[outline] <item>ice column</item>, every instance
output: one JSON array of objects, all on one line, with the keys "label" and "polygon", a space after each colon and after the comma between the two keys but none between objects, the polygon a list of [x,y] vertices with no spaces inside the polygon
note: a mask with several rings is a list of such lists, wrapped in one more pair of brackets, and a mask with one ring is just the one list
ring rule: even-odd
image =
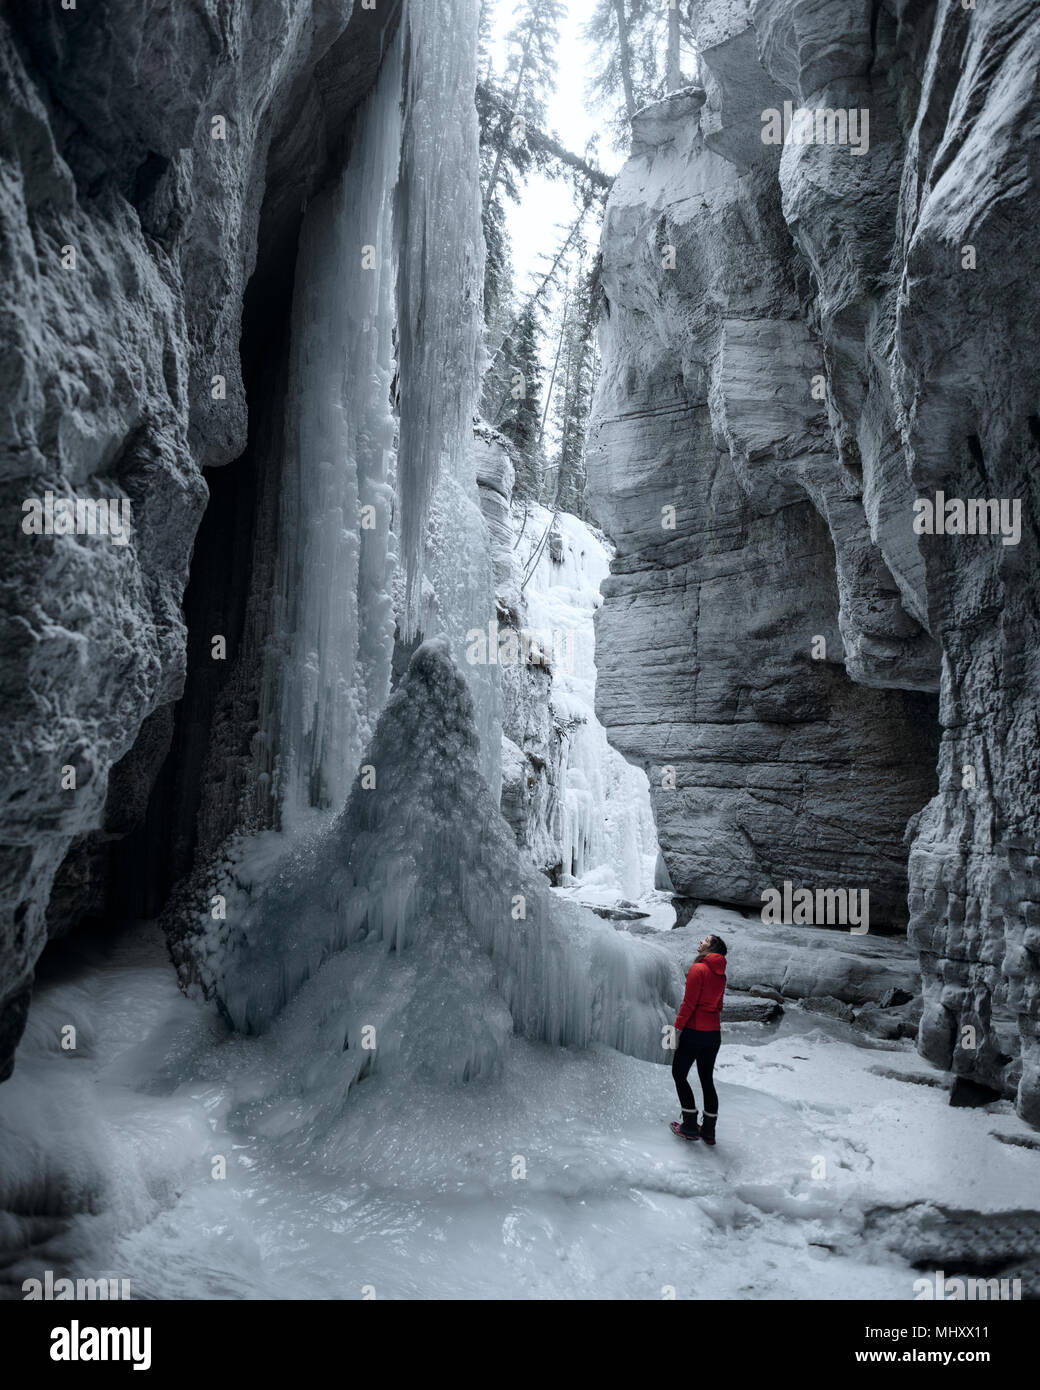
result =
[{"label": "ice column", "polygon": [[[478,131],[474,100],[479,0],[411,0],[407,7],[408,67],[401,172],[396,209],[400,385],[400,437],[398,463],[401,547],[406,579],[402,625],[404,635],[444,636],[457,662],[463,663],[466,631],[485,626],[494,612],[494,586],[487,529],[480,510],[474,465],[472,428],[484,355],[481,305],[485,250],[481,225]],[[498,669],[463,666],[474,701],[483,776],[496,797],[500,786],[502,701]]]},{"label": "ice column", "polygon": [[[613,929],[591,913],[554,897],[540,875],[525,862],[479,771],[473,699],[442,638],[419,646],[405,678],[383,709],[370,750],[379,780],[368,790],[357,779],[346,808],[327,833],[302,843],[239,923],[241,935],[218,990],[230,1019],[245,1032],[266,1032],[303,1073],[289,1087],[294,1096],[313,1086],[315,1069],[325,1057],[342,1095],[365,1070],[400,1070],[404,1076],[431,1075],[462,1082],[494,1071],[511,1031],[556,1044],[585,1046],[599,1041],[652,1061],[662,1059],[662,1029],[670,1020],[678,978],[670,957],[653,944]],[[376,1057],[358,1044],[366,1025],[379,1035]]]},{"label": "ice column", "polygon": [[301,232],[293,305],[290,372],[272,635],[266,657],[259,752],[284,829],[297,830],[323,811],[339,811],[389,688],[394,628],[393,602],[394,542],[391,534],[394,419],[391,410],[395,271],[391,214],[401,146],[401,47],[398,39],[385,59],[375,89],[355,119],[356,139],[339,185],[310,203]]},{"label": "ice column", "polygon": [[398,466],[403,561],[408,575],[404,635],[412,637],[418,626],[426,522],[440,472],[455,474],[471,447],[472,422],[483,351],[481,305],[484,257],[480,212],[478,129],[473,97],[476,81],[476,36],[479,19],[479,0],[410,0],[405,11],[409,50],[405,115],[395,228],[399,259],[398,282],[400,388],[400,444]]}]

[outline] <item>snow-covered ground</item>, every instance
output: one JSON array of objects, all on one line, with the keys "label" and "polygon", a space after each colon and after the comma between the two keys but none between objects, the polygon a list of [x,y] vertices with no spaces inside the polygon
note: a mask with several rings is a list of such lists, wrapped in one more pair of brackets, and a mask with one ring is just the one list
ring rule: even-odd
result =
[{"label": "snow-covered ground", "polygon": [[661,890],[647,889],[634,899],[621,897],[615,880],[609,874],[593,872],[571,887],[554,889],[554,896],[600,910],[600,915],[617,914],[616,920],[626,920],[626,929],[636,934],[667,931],[675,925],[676,915],[672,893]]},{"label": "snow-covered ground", "polygon": [[[601,1047],[568,1050],[512,1038],[499,1081],[456,1086],[418,1082],[404,1090],[360,1084],[342,1118],[329,1129],[258,1141],[229,1131],[228,1118],[245,1097],[267,1086],[265,1040],[229,1036],[210,1009],[179,994],[157,929],[146,924],[39,990],[13,1078],[0,1091],[0,1146],[5,1154],[0,1208],[34,1214],[7,1218],[0,1247],[34,1246],[2,1270],[10,1296],[21,1297],[21,1280],[43,1273],[128,1278],[136,1298],[665,1298],[912,1299],[919,1272],[885,1247],[872,1209],[891,1207],[904,1225],[938,1206],[984,1213],[1035,1207],[1038,1153],[998,1141],[990,1133],[1029,1134],[1007,1105],[983,1112],[950,1108],[942,1091],[880,1074],[926,1069],[909,1047],[863,1048],[837,1025],[790,1012],[777,1030],[751,1024],[726,1027],[719,1065],[719,1141],[715,1150],[674,1140],[666,1125],[676,1110],[669,1070]],[[60,1050],[61,1027],[78,1024],[77,1051]],[[213,1177],[217,1155],[227,1158],[227,1177]]]}]

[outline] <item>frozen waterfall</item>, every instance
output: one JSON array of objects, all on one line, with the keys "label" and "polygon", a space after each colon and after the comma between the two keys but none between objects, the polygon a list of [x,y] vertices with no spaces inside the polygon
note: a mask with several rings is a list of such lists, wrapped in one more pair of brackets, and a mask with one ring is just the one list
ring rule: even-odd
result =
[{"label": "frozen waterfall", "polygon": [[392,589],[396,547],[391,533],[394,429],[390,392],[393,369],[394,276],[391,210],[401,145],[401,39],[385,58],[378,83],[356,122],[360,135],[339,185],[310,205],[301,232],[293,308],[290,379],[272,635],[265,664],[260,741],[264,771],[284,829],[299,829],[318,811],[338,811],[344,803],[363,748],[389,690],[394,634]]},{"label": "frozen waterfall", "polygon": [[245,1032],[267,1032],[290,1066],[285,1096],[317,1091],[321,1109],[335,1111],[360,1076],[393,1070],[460,1082],[492,1074],[511,1032],[560,1045],[604,1042],[643,1059],[662,1060],[662,1036],[679,982],[670,958],[657,946],[614,930],[591,913],[554,897],[539,874],[526,864],[480,773],[472,697],[442,638],[419,646],[405,679],[387,703],[365,758],[376,778],[357,778],[346,809],[327,833],[296,850],[244,919],[218,991],[234,1025]]},{"label": "frozen waterfall", "polygon": [[[268,650],[261,746],[284,834],[247,843],[226,885],[227,916],[206,921],[195,946],[201,974],[238,1030],[261,1034],[277,1056],[275,1092],[256,1101],[272,1125],[283,1098],[308,1094],[322,1111],[335,1114],[360,1077],[402,1066],[458,1081],[490,1074],[512,1032],[553,1043],[586,1045],[597,1040],[657,1061],[676,977],[670,958],[649,944],[618,933],[580,906],[558,900],[525,860],[499,810],[502,700],[498,666],[465,663],[466,633],[495,614],[490,541],[478,500],[473,443],[473,409],[482,349],[480,303],[483,267],[472,46],[457,37],[476,28],[476,0],[435,0],[409,8],[359,123],[346,171],[333,191],[310,206],[302,236],[293,311],[292,401],[286,438],[288,485],[282,504],[274,637]],[[620,771],[636,776],[610,749],[592,713],[591,616],[606,559],[601,546],[587,567],[575,533],[574,555],[564,568],[585,626],[579,671],[557,693],[593,721],[570,739],[566,835],[579,875],[601,854],[638,875],[639,829],[622,803]],[[408,646],[424,637],[398,690],[389,694],[395,641]],[[550,583],[538,578],[532,600],[556,620]],[[613,829],[591,825],[618,790]],[[392,391],[396,360],[399,422],[396,451]]]},{"label": "frozen waterfall", "polygon": [[[289,400],[271,631],[265,658],[256,758],[275,824],[292,834],[317,826],[342,808],[376,719],[389,693],[395,635],[446,635],[458,655],[466,628],[491,610],[493,583],[473,470],[471,424],[482,350],[480,304],[484,251],[480,225],[476,115],[472,105],[476,47],[457,38],[476,31],[477,0],[430,0],[409,6],[372,93],[357,115],[347,167],[335,188],[310,203],[301,232],[293,305]],[[495,671],[470,672],[482,744],[484,776],[494,789],[499,780],[501,703]],[[396,372],[399,431],[392,398]]]},{"label": "frozen waterfall", "polygon": [[[601,538],[578,517],[530,504],[525,526],[517,519],[520,564],[530,573],[524,590],[525,626],[546,650],[552,671],[551,704],[561,735],[559,807],[555,835],[561,850],[565,884],[579,882],[611,889],[633,900],[653,890],[658,844],[646,773],[631,764],[611,745],[594,709],[596,679],[594,614],[602,602],[600,588],[610,569],[610,553]],[[542,545],[537,562],[531,563],[549,526],[555,541]]]}]

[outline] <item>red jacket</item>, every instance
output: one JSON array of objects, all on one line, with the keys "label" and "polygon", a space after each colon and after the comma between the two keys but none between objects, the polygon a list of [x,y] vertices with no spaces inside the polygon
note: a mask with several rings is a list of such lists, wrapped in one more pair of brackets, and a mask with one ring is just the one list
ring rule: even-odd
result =
[{"label": "red jacket", "polygon": [[709,1031],[719,1031],[726,980],[725,957],[715,952],[708,954],[702,962],[695,962],[691,967],[687,977],[684,999],[675,1024],[678,1030],[688,1027],[696,1030]]}]

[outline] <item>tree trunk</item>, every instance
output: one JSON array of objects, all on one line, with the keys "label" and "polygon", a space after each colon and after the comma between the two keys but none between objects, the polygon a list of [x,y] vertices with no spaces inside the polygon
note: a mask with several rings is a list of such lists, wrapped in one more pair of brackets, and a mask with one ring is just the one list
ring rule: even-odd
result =
[{"label": "tree trunk", "polygon": [[563,320],[557,349],[545,400],[536,449],[541,450],[550,404],[568,324],[570,305],[569,296],[564,305]]},{"label": "tree trunk", "polygon": [[618,25],[620,62],[627,112],[630,120],[635,114],[636,106],[632,78],[632,67],[628,28],[624,10],[624,0],[614,0],[614,7]]},{"label": "tree trunk", "polygon": [[683,83],[680,65],[680,19],[678,5],[678,0],[670,0],[668,12],[668,36],[666,66],[666,84],[668,92],[674,92],[682,87]]},{"label": "tree trunk", "polygon": [[529,28],[513,93],[507,110],[503,110],[495,159],[488,185],[483,197],[482,204],[485,209],[490,207],[491,201],[497,182],[508,137],[509,128],[515,112],[515,107],[520,93],[534,34],[534,20]]}]

